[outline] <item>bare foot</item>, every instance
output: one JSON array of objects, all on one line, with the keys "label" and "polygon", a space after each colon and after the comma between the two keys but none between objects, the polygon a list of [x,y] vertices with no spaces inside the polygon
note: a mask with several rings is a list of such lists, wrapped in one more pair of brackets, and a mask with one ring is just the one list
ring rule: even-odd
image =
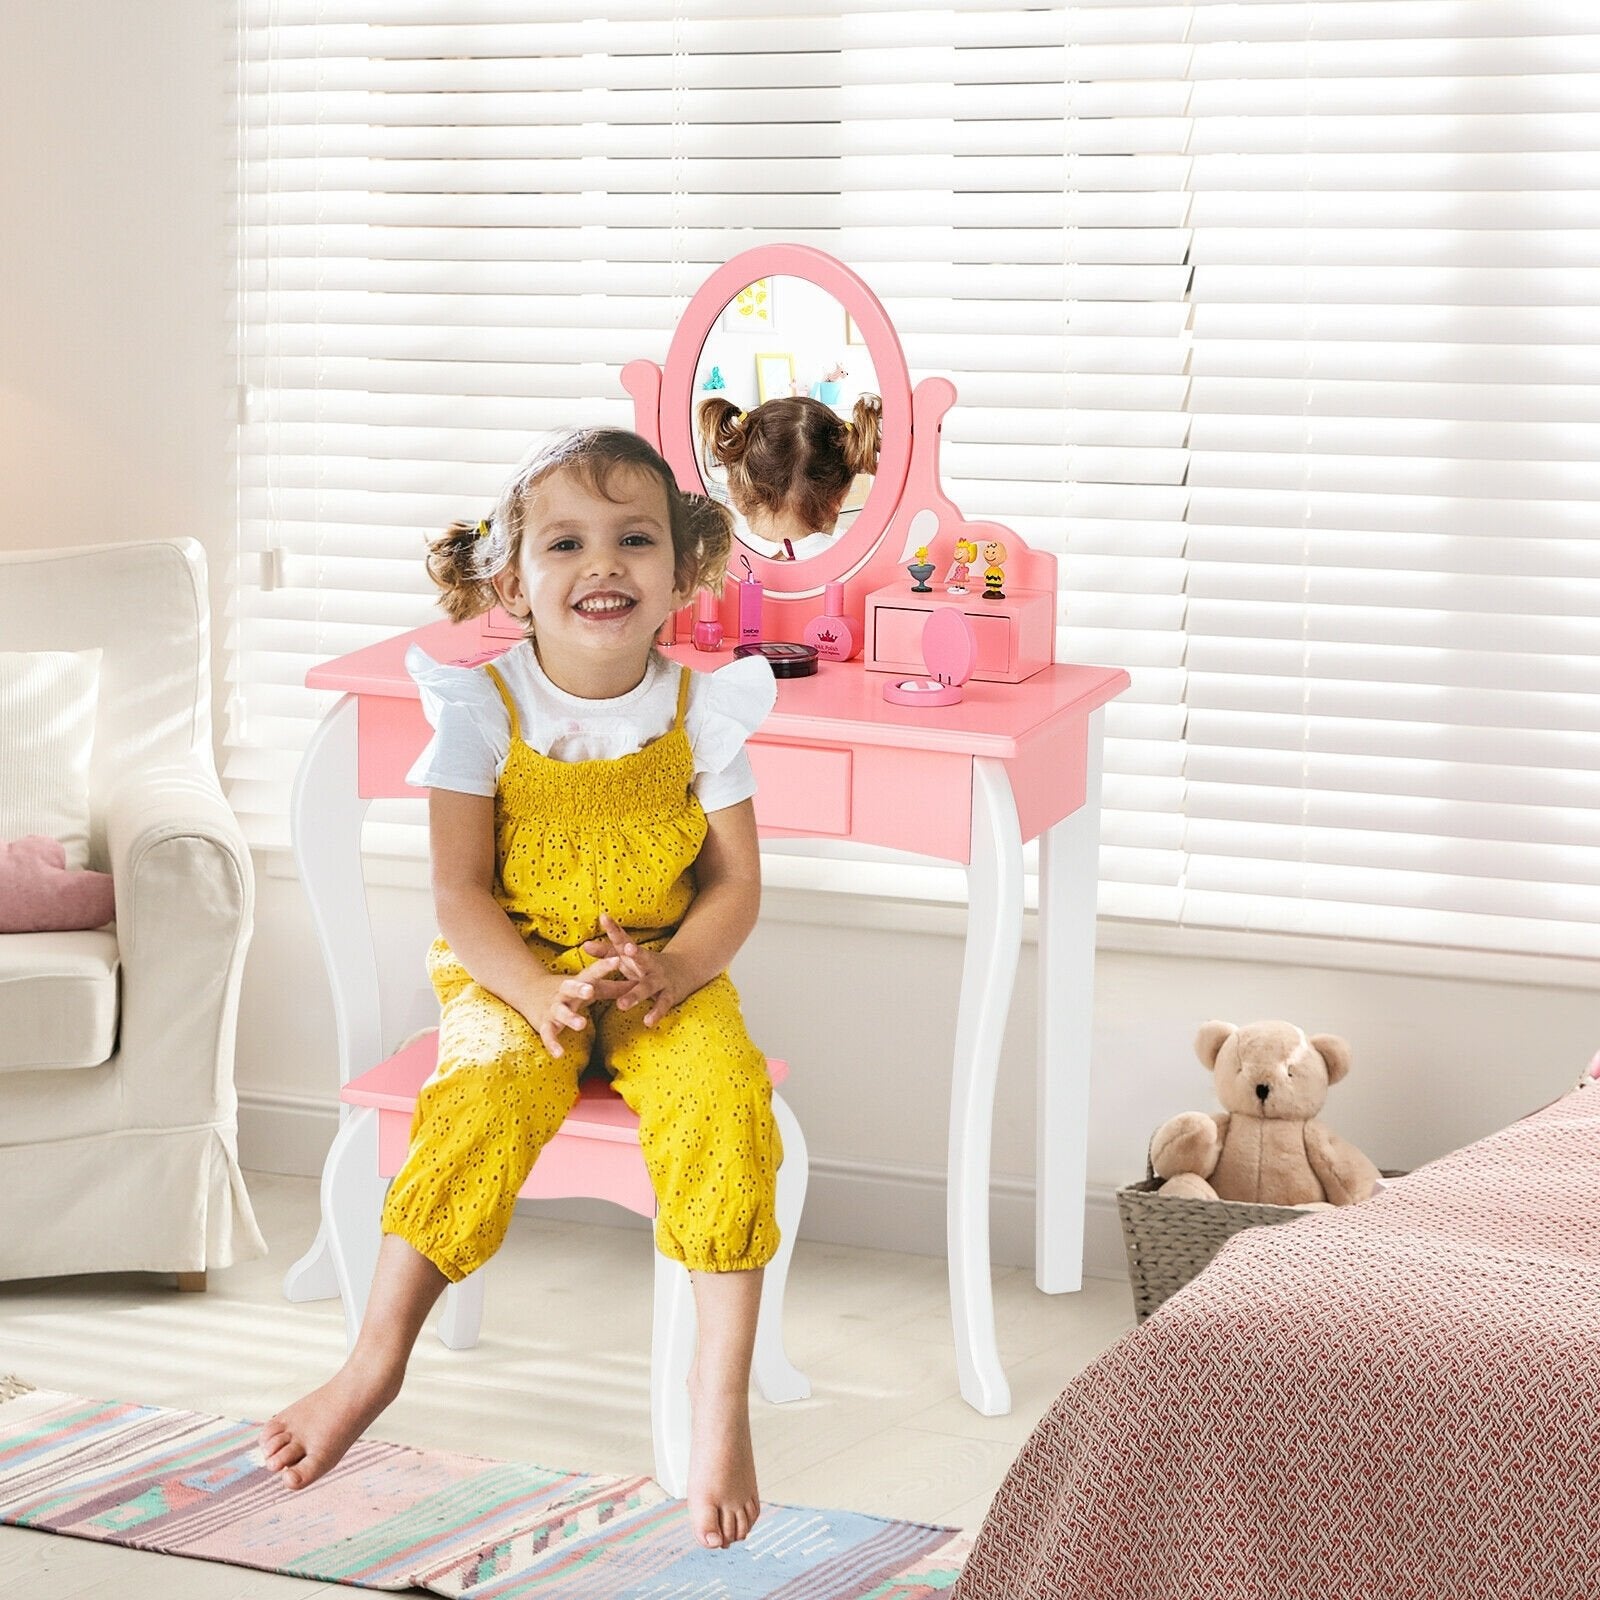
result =
[{"label": "bare foot", "polygon": [[693,1417],[688,1502],[691,1525],[697,1540],[710,1549],[725,1548],[746,1538],[761,1512],[750,1430],[747,1386],[739,1389],[701,1384],[697,1366],[692,1370],[689,1383]]},{"label": "bare foot", "polygon": [[347,1361],[334,1378],[263,1424],[260,1442],[266,1468],[280,1473],[283,1484],[290,1489],[302,1489],[326,1473],[398,1394],[404,1368],[396,1372]]}]

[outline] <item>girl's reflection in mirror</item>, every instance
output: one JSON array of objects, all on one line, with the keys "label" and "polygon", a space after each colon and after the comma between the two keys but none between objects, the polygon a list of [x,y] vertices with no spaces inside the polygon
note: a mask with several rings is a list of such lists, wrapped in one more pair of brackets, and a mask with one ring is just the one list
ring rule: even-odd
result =
[{"label": "girl's reflection in mirror", "polygon": [[882,399],[874,394],[860,394],[847,421],[821,401],[806,397],[774,398],[745,413],[729,400],[715,396],[702,401],[696,412],[697,443],[710,480],[719,467],[725,472],[727,498],[746,525],[739,536],[757,552],[777,559],[802,559],[831,549],[842,516],[852,514],[865,498],[878,467],[882,413]]}]

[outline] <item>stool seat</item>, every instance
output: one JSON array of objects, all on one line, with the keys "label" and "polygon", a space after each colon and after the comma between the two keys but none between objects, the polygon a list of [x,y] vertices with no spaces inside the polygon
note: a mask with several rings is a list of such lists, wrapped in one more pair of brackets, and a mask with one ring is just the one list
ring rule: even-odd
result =
[{"label": "stool seat", "polygon": [[[436,1068],[438,1032],[431,1029],[419,1035],[394,1055],[343,1085],[339,1097],[344,1104],[369,1106],[382,1111],[412,1113],[420,1089]],[[579,1096],[562,1126],[561,1135],[637,1144],[637,1117],[626,1105],[603,1069],[589,1068],[580,1079]],[[775,1088],[787,1081],[788,1063],[769,1057],[767,1071]]]},{"label": "stool seat", "polygon": [[[583,1197],[609,1201],[648,1219],[657,1214],[656,1196],[639,1153],[638,1120],[602,1069],[590,1068],[580,1080],[578,1097],[519,1189],[518,1198],[535,1200]],[[420,1090],[434,1071],[437,1059],[438,1030],[427,1030],[389,1058],[343,1086],[340,1100],[353,1107],[369,1107],[377,1116],[378,1174],[386,1180],[399,1174],[409,1150],[412,1117]],[[775,1087],[789,1075],[786,1062],[769,1058],[767,1072]]]},{"label": "stool seat", "polygon": [[[418,1094],[436,1068],[438,1033],[430,1029],[341,1089],[342,1123],[324,1166],[322,1196],[330,1253],[345,1313],[347,1340],[353,1347],[366,1307],[381,1240],[381,1215],[388,1182],[405,1164]],[[637,1120],[603,1070],[590,1070],[580,1079],[578,1095],[556,1134],[548,1140],[518,1194],[524,1198],[588,1197],[613,1202],[647,1218],[655,1216],[656,1200],[639,1144]],[[682,1264],[656,1254],[649,1404],[658,1478],[672,1495],[686,1490],[690,1439],[687,1379],[696,1340],[690,1279]],[[781,1336],[787,1270],[807,1186],[808,1156],[800,1126],[776,1089],[789,1075],[785,1062],[769,1058],[766,1069],[774,1086],[772,1105],[785,1152],[777,1174],[776,1207],[781,1243],[764,1276],[751,1373],[768,1401],[782,1403],[808,1397],[810,1384],[788,1359]],[[483,1297],[482,1270],[447,1287],[437,1332],[450,1349],[468,1349],[477,1342]]]}]

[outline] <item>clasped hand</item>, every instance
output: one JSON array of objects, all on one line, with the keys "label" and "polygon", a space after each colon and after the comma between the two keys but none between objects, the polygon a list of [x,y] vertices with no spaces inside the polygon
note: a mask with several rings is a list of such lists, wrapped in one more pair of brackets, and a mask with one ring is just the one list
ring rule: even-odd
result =
[{"label": "clasped hand", "polygon": [[547,1002],[534,1008],[538,1014],[528,1018],[553,1057],[564,1055],[559,1035],[564,1031],[583,1031],[587,1026],[587,1010],[597,1002],[612,1002],[622,1011],[649,1002],[650,1007],[642,1021],[651,1027],[669,1012],[678,999],[672,976],[672,963],[664,952],[654,952],[639,946],[613,918],[602,913],[601,924],[605,937],[584,942],[582,949],[592,959],[590,965],[576,975],[558,980]]},{"label": "clasped hand", "polygon": [[586,941],[582,947],[586,955],[617,962],[616,994],[607,993],[603,998],[614,999],[617,1009],[626,1010],[642,1004],[650,1005],[643,1019],[644,1026],[652,1027],[670,1012],[682,997],[678,990],[673,959],[666,951],[652,951],[640,946],[614,918],[602,913],[600,921],[605,937]]}]

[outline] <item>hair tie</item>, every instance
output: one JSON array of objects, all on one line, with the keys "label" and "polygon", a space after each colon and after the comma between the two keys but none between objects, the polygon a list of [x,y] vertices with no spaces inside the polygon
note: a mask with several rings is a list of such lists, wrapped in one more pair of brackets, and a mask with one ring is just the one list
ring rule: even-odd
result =
[{"label": "hair tie", "polygon": [[477,524],[474,533],[474,539],[481,539],[489,535],[491,527],[489,520],[480,520]]}]

